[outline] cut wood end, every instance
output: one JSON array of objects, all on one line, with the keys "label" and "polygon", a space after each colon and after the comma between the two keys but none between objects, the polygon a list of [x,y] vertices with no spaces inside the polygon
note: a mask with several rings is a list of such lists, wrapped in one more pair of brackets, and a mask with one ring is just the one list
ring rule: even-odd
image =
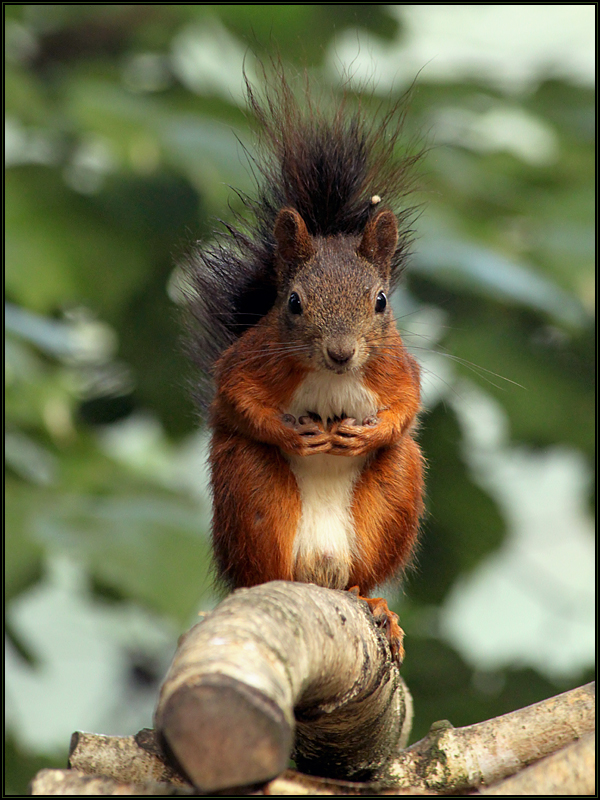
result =
[{"label": "cut wood end", "polygon": [[204,792],[265,783],[278,775],[287,767],[293,739],[293,731],[279,708],[268,698],[257,690],[226,675],[205,676],[199,684],[182,686],[169,697],[157,716],[157,727],[179,765],[196,788]]}]

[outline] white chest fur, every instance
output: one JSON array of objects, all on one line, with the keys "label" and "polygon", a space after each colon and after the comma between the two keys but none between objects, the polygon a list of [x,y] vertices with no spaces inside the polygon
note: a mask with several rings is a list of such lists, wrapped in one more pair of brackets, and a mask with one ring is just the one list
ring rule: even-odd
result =
[{"label": "white chest fur", "polygon": [[377,412],[377,398],[362,382],[360,377],[351,373],[339,374],[327,371],[316,371],[308,374],[297,390],[287,412],[297,417],[310,412],[316,413],[325,421],[334,417],[351,417],[359,421]]},{"label": "white chest fur", "polygon": [[[294,577],[298,580],[316,583],[334,588],[345,588],[349,577],[350,567],[355,549],[355,531],[351,508],[353,488],[367,457],[334,456],[320,454],[309,456],[291,456],[290,463],[300,491],[302,510],[294,542]],[[362,384],[359,377],[349,374],[339,375],[334,373],[316,372],[308,375],[296,393],[287,412],[298,418],[309,412],[318,414],[324,422],[335,417],[352,417],[359,421],[377,412],[376,396]]]}]

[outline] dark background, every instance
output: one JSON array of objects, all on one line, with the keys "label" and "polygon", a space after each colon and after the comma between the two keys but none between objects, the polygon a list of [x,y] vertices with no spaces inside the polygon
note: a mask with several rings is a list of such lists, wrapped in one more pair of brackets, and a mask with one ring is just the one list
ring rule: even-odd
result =
[{"label": "dark background", "polygon": [[[7,793],[22,793],[35,770],[45,765],[65,766],[70,731],[81,728],[126,735],[151,724],[152,707],[179,633],[215,601],[209,574],[208,508],[203,461],[205,438],[187,389],[193,374],[179,352],[177,255],[191,242],[211,235],[214,216],[229,217],[238,200],[229,187],[251,190],[250,173],[237,137],[251,151],[253,139],[241,92],[241,68],[278,50],[291,70],[307,67],[320,86],[340,86],[330,66],[345,35],[398,54],[398,76],[402,65],[402,9],[372,5],[147,6],[7,5],[6,12],[6,391]],[[419,559],[402,587],[387,591],[407,634],[404,676],[415,698],[414,741],[441,717],[463,726],[539,700],[590,679],[594,648],[547,670],[533,652],[483,660],[445,626],[451,597],[524,535],[503,497],[512,490],[479,472],[463,414],[477,414],[478,398],[492,404],[504,428],[497,449],[538,459],[563,455],[579,466],[572,521],[567,507],[560,536],[565,554],[587,552],[594,448],[594,89],[566,79],[552,66],[525,85],[511,85],[475,69],[468,78],[434,77],[423,63],[407,120],[407,139],[423,138],[433,146],[422,167],[416,201],[423,204],[412,267],[395,302],[402,334],[424,366],[426,387],[420,439],[428,460],[427,513]],[[514,579],[549,615],[539,636],[551,638],[555,605],[565,642],[588,635],[594,593],[584,574],[572,603],[578,561],[547,571],[526,565]],[[372,58],[375,77],[362,102],[391,101],[408,87],[401,76],[391,90],[377,84],[377,56],[365,45],[361,57]],[[506,584],[507,605],[514,601],[514,587]]]}]

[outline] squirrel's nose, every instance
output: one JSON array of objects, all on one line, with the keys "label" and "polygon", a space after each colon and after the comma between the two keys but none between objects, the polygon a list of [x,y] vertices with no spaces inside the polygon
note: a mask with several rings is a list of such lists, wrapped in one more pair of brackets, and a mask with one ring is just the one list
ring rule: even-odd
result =
[{"label": "squirrel's nose", "polygon": [[355,345],[335,345],[327,347],[327,354],[331,361],[336,365],[342,366],[347,364],[352,358],[355,352]]}]

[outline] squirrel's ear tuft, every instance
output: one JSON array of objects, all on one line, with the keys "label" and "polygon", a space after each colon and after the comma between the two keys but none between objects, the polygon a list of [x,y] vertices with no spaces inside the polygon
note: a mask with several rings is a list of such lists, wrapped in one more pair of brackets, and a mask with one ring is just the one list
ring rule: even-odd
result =
[{"label": "squirrel's ear tuft", "polygon": [[378,267],[389,270],[390,260],[394,253],[398,242],[398,226],[396,218],[393,212],[389,210],[382,210],[367,223],[357,253]]},{"label": "squirrel's ear tuft", "polygon": [[284,263],[296,263],[306,261],[314,254],[314,246],[303,219],[298,212],[291,208],[284,208],[278,213],[275,223],[273,232],[277,245],[277,251]]}]

